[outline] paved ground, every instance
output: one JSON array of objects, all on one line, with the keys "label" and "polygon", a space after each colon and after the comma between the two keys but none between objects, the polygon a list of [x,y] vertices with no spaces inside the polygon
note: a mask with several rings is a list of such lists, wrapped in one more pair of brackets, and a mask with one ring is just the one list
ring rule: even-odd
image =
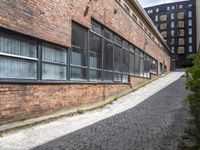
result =
[{"label": "paved ground", "polygon": [[184,101],[188,92],[184,89],[184,78],[179,78],[184,72],[174,72],[136,91],[124,97],[114,104],[110,105],[103,109],[70,118],[66,118],[46,124],[33,127],[29,129],[26,129],[10,135],[7,135],[0,139],[0,150],[23,150],[27,149],[40,150],[58,150],[62,149],[71,150],[129,150],[175,150],[177,146],[177,140],[180,136],[186,123],[185,118],[187,115],[187,108]]},{"label": "paved ground", "polygon": [[185,125],[185,121],[186,109],[184,101],[187,94],[187,92],[184,88],[184,79],[182,78],[162,90],[134,108],[99,122],[91,126],[82,129],[47,143],[37,147],[33,150],[56,150],[60,149],[79,150],[142,150],[175,150],[177,147],[178,142],[177,141],[179,136],[183,133],[183,129]]}]

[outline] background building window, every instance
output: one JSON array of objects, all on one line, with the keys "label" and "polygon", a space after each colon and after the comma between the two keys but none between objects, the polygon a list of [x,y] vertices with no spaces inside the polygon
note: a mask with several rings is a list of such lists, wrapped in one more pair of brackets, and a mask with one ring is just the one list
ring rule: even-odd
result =
[{"label": "background building window", "polygon": [[173,30],[171,30],[171,37],[174,37],[175,35],[175,31]]},{"label": "background building window", "polygon": [[0,77],[3,78],[8,78],[27,79],[37,79],[37,60],[38,62],[37,55],[37,43],[33,41],[31,41],[15,36],[2,33],[0,33]]},{"label": "background building window", "polygon": [[162,30],[166,30],[167,28],[167,23],[163,23],[161,24],[160,25],[160,29]]},{"label": "background building window", "polygon": [[174,20],[175,16],[174,18],[174,13],[172,13],[171,16],[171,20]]},{"label": "background building window", "polygon": [[193,51],[193,47],[191,46],[189,46],[189,48],[188,52],[192,53]]},{"label": "background building window", "polygon": [[171,25],[172,30],[175,26],[174,21],[172,21],[171,24]]},{"label": "background building window", "polygon": [[155,18],[155,21],[158,22],[158,16],[156,14]]},{"label": "background building window", "polygon": [[192,4],[188,4],[188,8],[192,8]]},{"label": "background building window", "polygon": [[161,15],[160,17],[160,21],[167,21],[167,15]]},{"label": "background building window", "polygon": [[185,43],[185,42],[184,38],[179,38],[178,44],[180,45],[184,45]]},{"label": "background building window", "polygon": [[171,47],[171,53],[174,54],[175,52],[175,47]]},{"label": "background building window", "polygon": [[179,12],[177,15],[177,19],[184,19],[184,12]]},{"label": "background building window", "polygon": [[183,4],[179,5],[179,9],[183,9],[183,5],[181,5]]},{"label": "background building window", "polygon": [[192,28],[189,28],[188,34],[191,35],[192,35]]},{"label": "background building window", "polygon": [[188,26],[190,26],[191,28],[192,24],[192,20],[188,20]]},{"label": "background building window", "polygon": [[185,26],[184,21],[178,21],[177,26],[179,28],[184,28]]},{"label": "background building window", "polygon": [[189,37],[189,43],[192,44],[192,37]]},{"label": "background building window", "polygon": [[168,37],[167,36],[167,31],[163,31],[162,33],[161,31],[161,34],[163,37],[164,38]]},{"label": "background building window", "polygon": [[189,11],[188,13],[188,17],[191,18],[192,18],[192,11]]},{"label": "background building window", "polygon": [[175,43],[175,39],[173,38],[171,38],[171,45],[174,45]]},{"label": "background building window", "polygon": [[183,29],[179,29],[181,30],[177,30],[179,31],[177,32],[179,37],[181,37],[185,36],[185,30]]}]

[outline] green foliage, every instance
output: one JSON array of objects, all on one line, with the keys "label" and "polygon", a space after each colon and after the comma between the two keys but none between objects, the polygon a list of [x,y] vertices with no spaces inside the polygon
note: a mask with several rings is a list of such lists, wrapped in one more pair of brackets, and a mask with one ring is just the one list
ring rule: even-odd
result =
[{"label": "green foliage", "polygon": [[119,96],[115,96],[113,100],[116,101],[120,98]]},{"label": "green foliage", "polygon": [[192,135],[196,142],[196,146],[192,148],[196,149],[200,149],[200,114],[200,53],[195,54],[197,55],[193,55],[190,57],[194,59],[193,62],[194,65],[186,70],[186,87],[191,90],[191,94],[188,95],[188,99],[190,106],[191,112],[194,118],[195,132],[196,133]]},{"label": "green foliage", "polygon": [[77,112],[79,114],[84,114],[85,112],[86,111],[82,109],[78,109]]}]

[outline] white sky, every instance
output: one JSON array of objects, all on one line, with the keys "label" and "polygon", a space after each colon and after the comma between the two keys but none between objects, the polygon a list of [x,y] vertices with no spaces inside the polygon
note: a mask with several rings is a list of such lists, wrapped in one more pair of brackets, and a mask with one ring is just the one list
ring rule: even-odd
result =
[{"label": "white sky", "polygon": [[140,3],[144,8],[147,7],[148,7],[161,4],[170,3],[182,1],[188,1],[186,0],[138,0]]}]

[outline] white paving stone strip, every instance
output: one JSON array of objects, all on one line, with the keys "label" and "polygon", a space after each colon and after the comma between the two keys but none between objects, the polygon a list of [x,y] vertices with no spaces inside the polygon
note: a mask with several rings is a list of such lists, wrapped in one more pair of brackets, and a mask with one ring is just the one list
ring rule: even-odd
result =
[{"label": "white paving stone strip", "polygon": [[0,140],[0,150],[27,150],[32,148],[43,144],[65,135],[75,131],[93,124],[97,122],[123,112],[129,109],[134,107],[148,98],[177,80],[184,74],[183,70],[178,72],[173,72],[143,87],[138,90],[127,95],[121,98],[113,104],[107,106],[101,110],[97,110],[80,115],[69,118],[70,117],[63,118],[46,124],[42,124],[18,131],[18,132],[3,136]]}]

